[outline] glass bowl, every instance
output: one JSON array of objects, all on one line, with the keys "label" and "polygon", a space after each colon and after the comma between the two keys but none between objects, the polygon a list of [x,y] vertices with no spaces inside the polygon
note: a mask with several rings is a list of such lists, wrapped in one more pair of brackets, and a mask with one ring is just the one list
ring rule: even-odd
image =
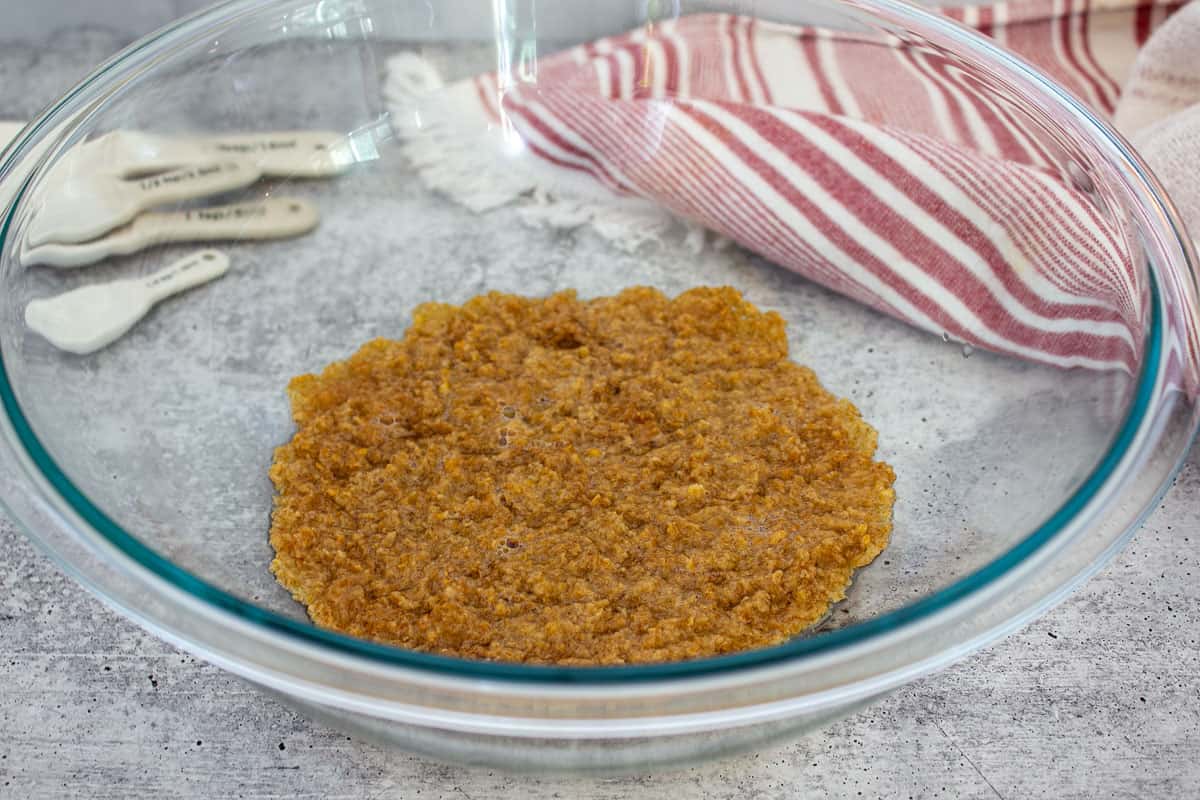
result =
[{"label": "glass bowl", "polygon": [[[153,632],[332,724],[432,757],[515,769],[624,770],[711,757],[819,726],[1018,627],[1059,599],[1118,550],[1173,476],[1196,430],[1193,256],[1179,221],[1158,183],[1124,141],[1076,99],[1021,60],[944,16],[891,0],[605,4],[503,0],[484,6],[420,0],[227,2],[140,41],[109,61],[27,127],[5,154],[0,332],[3,502],[29,535],[82,584]],[[828,390],[852,400],[880,433],[879,452],[897,471],[895,527],[888,550],[860,573],[831,615],[812,630],[780,646],[706,659],[636,666],[565,668],[454,659],[359,640],[315,627],[268,571],[271,453],[293,430],[284,389],[289,378],[343,358],[375,336],[402,336],[415,305],[430,300],[458,303],[490,289],[537,295],[568,288],[597,297],[642,283],[673,293],[698,285],[728,284],[787,319],[792,357],[814,368]],[[972,345],[972,329],[923,329],[810,281],[737,244],[726,246],[680,221],[655,229],[647,241],[617,241],[593,220],[547,223],[539,192],[500,185],[536,145],[518,124],[433,119],[426,94],[387,88],[400,64],[432,66],[448,84],[493,70],[498,91],[552,92],[562,77],[541,60],[557,51],[632,29],[654,42],[696,15],[720,13],[806,36],[817,56],[839,37],[886,43],[958,76],[957,92],[1006,111],[1003,123],[1057,160],[1042,171],[1093,202],[1137,291],[1128,310],[1128,357],[1123,366],[1053,365]],[[32,228],[81,169],[77,146],[118,129],[167,134],[320,130],[337,132],[336,154],[349,168],[337,178],[268,177],[220,199],[307,198],[320,207],[320,227],[296,239],[221,243],[234,267],[218,281],[163,303],[113,345],[85,357],[58,351],[25,325],[29,300],[108,279],[148,274],[192,249],[183,243],[152,247],[80,270],[56,270],[27,263]],[[509,192],[497,207],[471,210],[420,161],[433,159],[462,180],[478,142],[497,142],[498,169],[475,175],[475,190]],[[877,100],[912,88],[903,73],[844,73],[842,90]],[[1046,239],[1044,258],[1067,258],[1083,241]],[[677,101],[667,85],[648,99],[666,113]],[[642,166],[657,167],[665,151],[637,150]],[[881,101],[874,122],[899,125]],[[168,209],[192,209],[207,200],[168,202]],[[1000,197],[1012,190],[998,181],[984,189]]]}]

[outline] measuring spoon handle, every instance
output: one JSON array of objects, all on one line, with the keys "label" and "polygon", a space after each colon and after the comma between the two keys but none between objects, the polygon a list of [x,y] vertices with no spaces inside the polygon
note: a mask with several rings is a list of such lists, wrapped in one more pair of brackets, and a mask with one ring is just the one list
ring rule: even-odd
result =
[{"label": "measuring spoon handle", "polygon": [[204,249],[196,252],[143,279],[141,283],[148,295],[149,302],[153,304],[172,295],[215,279],[227,271],[230,263],[228,257],[220,251],[212,249]]},{"label": "measuring spoon handle", "polygon": [[138,208],[143,210],[149,208],[222,193],[250,185],[260,177],[261,171],[249,163],[229,160],[215,163],[183,167],[172,171],[127,182],[128,187]]}]

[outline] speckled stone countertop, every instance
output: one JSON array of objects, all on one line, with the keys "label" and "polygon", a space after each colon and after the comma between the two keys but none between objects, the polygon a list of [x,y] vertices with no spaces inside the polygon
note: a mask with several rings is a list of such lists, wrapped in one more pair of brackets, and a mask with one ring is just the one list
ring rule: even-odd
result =
[{"label": "speckled stone countertop", "polygon": [[[439,765],[356,741],[298,716],[240,681],[155,639],[111,612],[60,573],[3,518],[0,522],[0,751],[0,797],[88,797],[541,798],[994,798],[1183,798],[1200,796],[1200,530],[1200,454],[1198,449],[1162,504],[1122,555],[1070,599],[1028,628],[938,675],[914,682],[858,715],[777,749],[672,773],[606,780],[528,779]],[[60,31],[50,45],[0,47],[0,118],[26,119],[120,45],[122,36],[97,29]]]}]

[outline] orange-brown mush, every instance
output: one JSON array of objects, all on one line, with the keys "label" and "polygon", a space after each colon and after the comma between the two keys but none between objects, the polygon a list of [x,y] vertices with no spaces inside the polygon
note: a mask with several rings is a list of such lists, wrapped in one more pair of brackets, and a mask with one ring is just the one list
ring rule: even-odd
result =
[{"label": "orange-brown mush", "polygon": [[277,450],[270,474],[278,493],[272,518],[273,572],[323,627],[408,648],[478,659],[573,665],[644,663],[709,656],[776,644],[805,630],[842,597],[855,569],[866,565],[886,546],[891,528],[894,471],[875,458],[876,434],[851,403],[825,392],[812,371],[789,360],[783,319],[759,310],[731,288],[697,288],[670,299],[654,289],[640,287],[586,302],[567,291],[542,299],[490,293],[458,307],[431,303],[419,307],[403,339],[370,341],[349,359],[293,380],[288,388],[298,432]]}]

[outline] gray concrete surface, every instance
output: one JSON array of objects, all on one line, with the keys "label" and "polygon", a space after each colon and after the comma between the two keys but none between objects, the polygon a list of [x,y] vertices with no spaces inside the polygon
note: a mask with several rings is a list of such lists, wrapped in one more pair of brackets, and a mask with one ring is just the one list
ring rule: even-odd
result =
[{"label": "gray concrete surface", "polygon": [[[1200,794],[1200,592],[1197,585],[1200,502],[1200,454],[1198,450],[1167,498],[1124,554],[1070,600],[1028,629],[941,674],[911,684],[865,712],[781,748],[679,772],[609,780],[525,779],[434,764],[355,741],[297,716],[217,669],[174,650],[117,617],[55,570],[4,520],[0,525],[0,797],[217,797],[626,798],[752,797],[1183,798]],[[0,118],[27,117],[123,42],[125,32],[93,27],[60,30],[37,46],[16,44],[0,49]]]}]

